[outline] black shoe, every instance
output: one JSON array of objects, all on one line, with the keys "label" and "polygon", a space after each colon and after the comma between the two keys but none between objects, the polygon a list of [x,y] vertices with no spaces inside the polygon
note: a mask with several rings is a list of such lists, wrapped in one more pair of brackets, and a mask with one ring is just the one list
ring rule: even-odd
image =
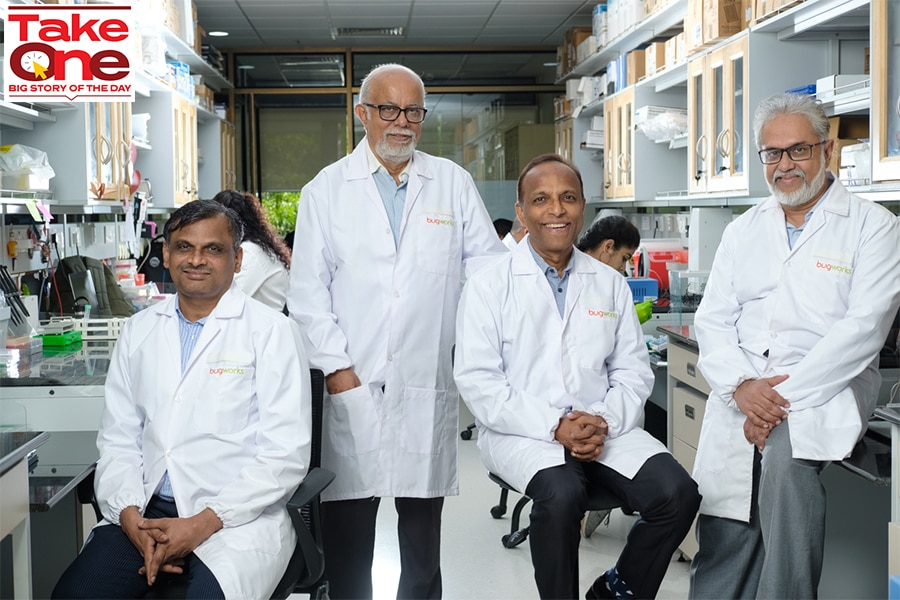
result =
[{"label": "black shoe", "polygon": [[612,600],[615,598],[607,587],[606,583],[605,574],[597,578],[588,590],[585,595],[586,600]]}]

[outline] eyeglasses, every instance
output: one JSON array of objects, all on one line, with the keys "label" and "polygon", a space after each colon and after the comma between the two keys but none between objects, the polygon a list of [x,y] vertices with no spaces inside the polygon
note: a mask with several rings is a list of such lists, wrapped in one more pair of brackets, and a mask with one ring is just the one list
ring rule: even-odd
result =
[{"label": "eyeglasses", "polygon": [[798,144],[789,148],[784,149],[778,148],[771,148],[758,151],[759,158],[763,164],[776,164],[780,162],[785,151],[792,161],[805,161],[811,158],[813,148],[827,142],[829,140],[824,140],[814,144]]},{"label": "eyeglasses", "polygon": [[418,107],[411,107],[403,108],[393,105],[377,105],[366,103],[361,103],[365,106],[373,108],[377,108],[379,112],[379,116],[382,120],[392,122],[397,120],[402,112],[405,116],[406,120],[410,123],[417,124],[423,122],[427,113],[427,109]]}]

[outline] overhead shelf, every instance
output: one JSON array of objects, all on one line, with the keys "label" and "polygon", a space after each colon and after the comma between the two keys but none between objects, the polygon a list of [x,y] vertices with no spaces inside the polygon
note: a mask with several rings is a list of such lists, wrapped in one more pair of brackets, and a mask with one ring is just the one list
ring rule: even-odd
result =
[{"label": "overhead shelf", "polygon": [[57,118],[48,111],[35,109],[24,105],[0,100],[0,120],[3,126],[7,126],[25,130],[34,130],[34,123],[49,122],[55,122]]},{"label": "overhead shelf", "polygon": [[857,32],[863,40],[869,38],[869,10],[870,0],[818,0],[814,2],[803,2],[781,13],[768,18],[751,27],[751,31],[774,32],[780,40],[801,39],[816,39],[825,34],[841,34],[849,36]]},{"label": "overhead shelf", "polygon": [[188,64],[192,74],[202,75],[204,84],[218,91],[224,89],[233,88],[232,84],[217,70],[196,53],[194,49],[174,33],[167,29],[165,31],[166,49],[166,54],[174,59]]},{"label": "overhead shelf", "polygon": [[574,67],[570,72],[564,75],[559,82],[577,77],[592,75],[604,69],[609,62],[618,56],[646,43],[683,22],[687,9],[688,0],[674,0],[668,5],[650,15],[600,49],[594,54]]}]

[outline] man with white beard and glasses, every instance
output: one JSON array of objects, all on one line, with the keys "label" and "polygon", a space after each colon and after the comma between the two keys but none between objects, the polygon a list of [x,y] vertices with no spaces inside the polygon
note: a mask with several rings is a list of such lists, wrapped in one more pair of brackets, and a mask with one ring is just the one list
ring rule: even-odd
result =
[{"label": "man with white beard and glasses", "polygon": [[287,307],[308,337],[310,364],[326,374],[326,394],[323,415],[322,465],[337,475],[322,497],[323,541],[331,599],[372,599],[376,520],[381,498],[392,498],[397,513],[400,565],[397,599],[427,600],[442,597],[440,558],[441,518],[444,497],[458,494],[457,455],[458,397],[452,376],[452,352],[461,280],[480,263],[505,252],[470,174],[454,162],[417,150],[426,116],[426,93],[421,77],[404,65],[390,64],[375,67],[363,80],[354,112],[367,133],[351,154],[322,169],[300,192]]},{"label": "man with white beard and glasses", "polygon": [[900,302],[900,221],[884,207],[852,195],[826,168],[835,146],[828,138],[829,122],[821,106],[810,96],[779,94],[762,100],[754,118],[754,135],[772,195],[733,221],[724,232],[695,321],[700,353],[699,368],[712,389],[707,403],[693,473],[703,498],[697,523],[698,550],[691,567],[690,598],[816,598],[824,551],[825,492],[819,476],[828,463],[846,458],[865,432],[879,392],[878,356]]}]

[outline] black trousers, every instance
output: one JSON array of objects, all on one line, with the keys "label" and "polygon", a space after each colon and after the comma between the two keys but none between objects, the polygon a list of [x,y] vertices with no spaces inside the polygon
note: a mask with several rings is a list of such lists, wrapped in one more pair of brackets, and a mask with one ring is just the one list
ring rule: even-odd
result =
[{"label": "black trousers", "polygon": [[[147,584],[145,576],[137,572],[144,564],[144,559],[121,528],[115,524],[94,528],[88,541],[81,552],[61,576],[52,593],[52,598],[67,599],[111,599],[142,598],[153,590],[154,595],[163,593],[160,589],[171,585],[186,586],[183,597],[191,599],[224,599],[225,595],[212,572],[193,552],[185,557],[184,574],[179,575],[159,573],[156,582],[152,587]],[[172,518],[179,517],[175,504],[153,496],[143,516],[150,518]]]},{"label": "black trousers", "polygon": [[[327,577],[332,600],[373,598],[372,573],[377,512],[380,504],[380,498],[322,502],[321,513]],[[394,498],[398,517],[398,532],[401,563],[401,572],[397,595],[398,600],[420,600],[439,599],[443,593],[440,564],[441,515],[444,498]]]},{"label": "black trousers", "polygon": [[649,458],[632,480],[599,463],[578,461],[566,453],[566,464],[540,470],[527,485],[526,492],[532,499],[529,540],[539,596],[546,599],[579,598],[578,549],[580,538],[580,522],[587,508],[587,481],[604,486],[640,515],[632,528],[616,565],[619,573],[636,598],[655,598],[675,550],[690,528],[700,503],[697,485],[669,453],[662,453]]}]

